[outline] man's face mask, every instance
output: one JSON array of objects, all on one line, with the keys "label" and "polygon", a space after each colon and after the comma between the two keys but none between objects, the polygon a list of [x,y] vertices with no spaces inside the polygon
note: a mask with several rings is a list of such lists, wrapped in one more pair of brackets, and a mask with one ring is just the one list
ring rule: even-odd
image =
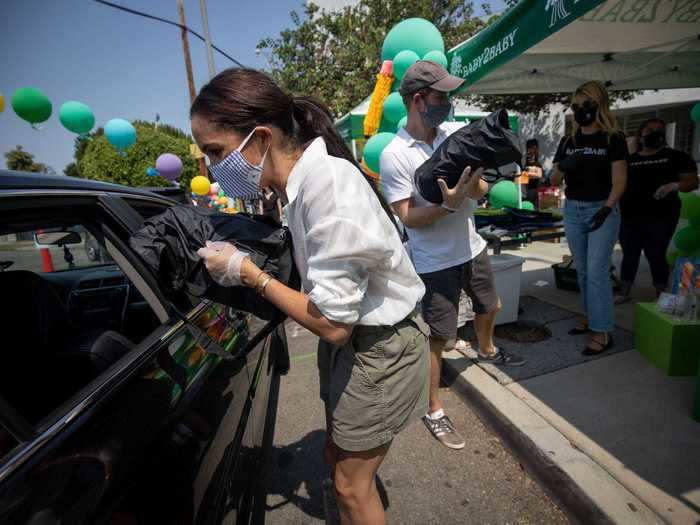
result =
[{"label": "man's face mask", "polygon": [[429,104],[425,98],[424,100],[426,108],[425,112],[421,113],[421,117],[426,127],[432,128],[436,128],[450,117],[454,108],[451,103],[441,104]]},{"label": "man's face mask", "polygon": [[661,129],[657,129],[647,134],[642,137],[642,144],[644,148],[654,150],[662,147],[665,143],[665,130]]},{"label": "man's face mask", "polygon": [[236,198],[249,199],[253,199],[258,197],[260,190],[260,181],[266,156],[269,149],[269,145],[265,152],[259,165],[253,165],[243,156],[242,151],[245,146],[254,134],[257,128],[254,128],[238,147],[218,163],[209,166],[209,170],[214,178],[228,196]]}]

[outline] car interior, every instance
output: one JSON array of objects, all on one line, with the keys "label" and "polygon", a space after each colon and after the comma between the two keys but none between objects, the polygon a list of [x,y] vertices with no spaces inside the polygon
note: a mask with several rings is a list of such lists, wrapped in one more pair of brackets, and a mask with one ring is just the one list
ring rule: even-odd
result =
[{"label": "car interior", "polygon": [[36,424],[69,398],[115,363],[160,325],[160,321],[149,304],[113,259],[107,255],[93,261],[88,251],[97,245],[102,253],[108,253],[99,225],[93,216],[80,217],[74,208],[63,215],[57,209],[13,210],[11,222],[0,218],[0,285],[4,313],[0,318],[6,344],[0,368],[0,395],[32,424]]}]

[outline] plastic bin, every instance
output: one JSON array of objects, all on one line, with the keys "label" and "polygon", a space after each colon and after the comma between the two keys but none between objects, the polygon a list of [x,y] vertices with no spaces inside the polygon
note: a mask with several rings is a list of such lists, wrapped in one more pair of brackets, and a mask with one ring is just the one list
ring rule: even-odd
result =
[{"label": "plastic bin", "polygon": [[518,317],[522,267],[524,260],[523,258],[507,254],[500,254],[490,256],[491,265],[493,270],[496,291],[502,303],[502,307],[494,323],[498,325],[517,321]]},{"label": "plastic bin", "polygon": [[577,278],[577,274],[576,270],[573,266],[573,261],[569,261],[565,263],[558,263],[551,266],[554,272],[556,286],[558,289],[579,292],[580,290]]}]

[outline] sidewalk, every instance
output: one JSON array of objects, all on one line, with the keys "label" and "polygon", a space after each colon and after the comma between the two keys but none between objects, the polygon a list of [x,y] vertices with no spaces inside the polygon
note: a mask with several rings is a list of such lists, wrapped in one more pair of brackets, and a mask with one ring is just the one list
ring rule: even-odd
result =
[{"label": "sidewalk", "polygon": [[[689,417],[696,380],[691,377],[667,377],[624,343],[618,346],[618,352],[581,362],[566,363],[564,368],[541,367],[526,375],[516,369],[495,371],[474,364],[469,358],[455,351],[445,355],[446,375],[453,378],[453,388],[464,396],[501,435],[564,508],[584,523],[665,523],[694,524],[700,520],[700,425]],[[522,277],[521,297],[529,296],[572,312],[577,312],[577,294],[556,289],[551,268],[568,250],[565,244],[535,243],[526,248],[507,252],[526,259]],[[575,317],[529,312],[529,317],[536,316],[552,331],[552,341],[577,354],[584,341],[558,339],[560,330],[574,325]],[[616,307],[616,321],[621,332],[634,330],[634,302]],[[520,355],[542,353],[545,343],[517,344],[505,342]],[[634,301],[653,301],[653,290],[637,288]],[[637,281],[641,285],[650,282],[645,261]],[[619,269],[619,251],[615,257]]]}]

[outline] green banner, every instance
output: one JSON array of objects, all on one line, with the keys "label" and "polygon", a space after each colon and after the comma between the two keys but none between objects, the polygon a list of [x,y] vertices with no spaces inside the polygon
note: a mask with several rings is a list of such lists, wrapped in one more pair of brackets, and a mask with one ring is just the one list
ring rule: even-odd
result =
[{"label": "green banner", "polygon": [[516,57],[605,1],[606,0],[521,0],[518,4],[506,12],[504,16],[472,38],[448,52],[449,70],[452,74],[467,79],[461,90],[465,89],[494,70]]}]

